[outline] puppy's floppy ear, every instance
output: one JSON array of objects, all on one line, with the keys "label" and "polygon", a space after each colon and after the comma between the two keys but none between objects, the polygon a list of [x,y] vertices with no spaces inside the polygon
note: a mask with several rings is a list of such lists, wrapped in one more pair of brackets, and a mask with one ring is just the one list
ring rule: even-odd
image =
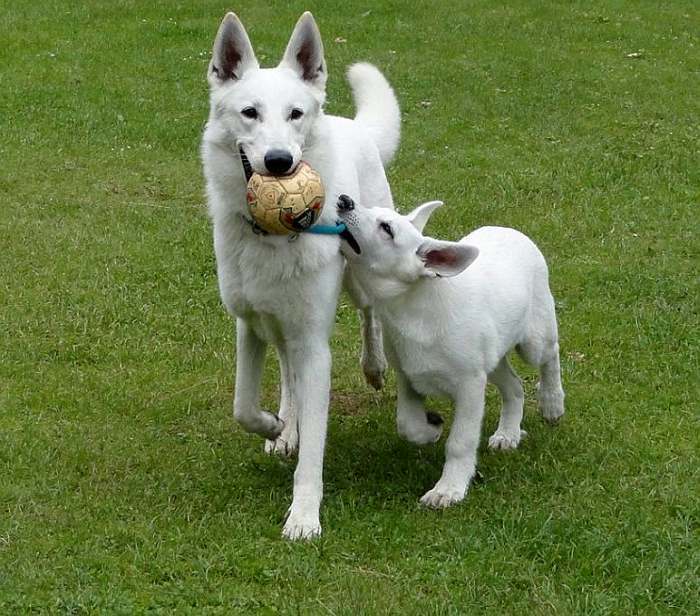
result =
[{"label": "puppy's floppy ear", "polygon": [[406,217],[418,231],[422,232],[426,223],[434,211],[439,207],[443,205],[443,201],[429,201],[417,207],[411,212]]},{"label": "puppy's floppy ear", "polygon": [[213,47],[212,58],[209,65],[208,78],[209,82],[212,87],[219,85],[229,80],[239,80],[248,69],[260,67],[247,34],[241,22],[234,13],[228,12],[222,21],[216,36]]},{"label": "puppy's floppy ear", "polygon": [[327,74],[323,45],[318,27],[311,13],[307,11],[299,19],[290,38],[285,52],[279,66],[290,68],[299,74],[302,79],[321,91],[325,89]]},{"label": "puppy's floppy ear", "polygon": [[417,254],[425,265],[425,276],[432,277],[447,277],[456,276],[467,268],[477,257],[479,253],[478,248],[464,243],[435,240],[431,238],[426,238],[418,249]]}]

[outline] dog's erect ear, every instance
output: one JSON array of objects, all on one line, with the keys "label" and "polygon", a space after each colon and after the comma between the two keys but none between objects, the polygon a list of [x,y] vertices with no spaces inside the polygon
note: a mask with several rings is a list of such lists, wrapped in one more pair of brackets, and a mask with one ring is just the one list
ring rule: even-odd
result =
[{"label": "dog's erect ear", "polygon": [[259,67],[255,54],[247,34],[241,22],[234,13],[230,12],[223,19],[216,36],[214,43],[211,62],[209,66],[208,79],[212,86],[219,85],[229,80],[239,80],[248,69]]},{"label": "dog's erect ear", "polygon": [[435,240],[427,237],[416,252],[425,265],[425,275],[431,277],[448,277],[455,276],[463,271],[477,258],[479,251],[476,247],[464,243]]},{"label": "dog's erect ear", "polygon": [[416,208],[406,216],[407,218],[418,231],[422,232],[426,223],[434,211],[439,207],[443,205],[443,201],[430,201],[421,205]]},{"label": "dog's erect ear", "polygon": [[311,12],[305,12],[298,21],[291,36],[285,52],[279,66],[290,68],[299,74],[302,79],[320,90],[324,90],[327,77],[327,72],[321,35]]}]

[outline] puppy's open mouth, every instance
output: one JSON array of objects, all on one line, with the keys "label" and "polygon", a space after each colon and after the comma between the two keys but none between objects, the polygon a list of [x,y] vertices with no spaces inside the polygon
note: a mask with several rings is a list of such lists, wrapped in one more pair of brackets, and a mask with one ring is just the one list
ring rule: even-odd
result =
[{"label": "puppy's open mouth", "polygon": [[352,234],[348,228],[345,224],[345,229],[339,234],[341,239],[345,240],[356,254],[361,254],[361,250],[359,245]]}]

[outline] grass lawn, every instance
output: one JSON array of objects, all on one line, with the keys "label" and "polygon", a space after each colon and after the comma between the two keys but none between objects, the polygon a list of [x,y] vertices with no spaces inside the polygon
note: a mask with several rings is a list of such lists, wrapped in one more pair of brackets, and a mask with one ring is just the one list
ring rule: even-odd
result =
[{"label": "grass lawn", "polygon": [[[262,439],[244,433],[232,420],[233,325],[219,301],[197,149],[207,110],[205,69],[216,28],[228,5],[218,2],[48,1],[5,3],[0,15],[0,253],[0,614],[47,613],[571,614],[696,613],[699,602],[698,268],[700,13],[696,1],[492,2],[272,2],[235,5],[264,64],[278,61],[298,14],[312,9],[323,32],[330,73],[328,112],[353,114],[343,67],[360,58],[378,64],[395,87],[403,110],[403,145],[388,174],[401,210],[433,197],[446,201],[427,231],[452,240],[483,224],[513,225],[532,236],[548,258],[559,312],[567,417],[553,430],[542,422],[534,407],[534,372],[523,369],[527,392],[524,444],[512,455],[480,453],[482,479],[461,505],[441,513],[420,509],[416,500],[440,475],[444,443],[421,450],[400,441],[394,429],[394,379],[378,394],[361,379],[357,317],[343,296],[333,341],[333,395],[326,461],[322,539],[300,545],[281,540],[281,517],[290,501],[294,463],[264,456]],[[266,404],[276,406],[277,370],[270,357],[264,385]],[[484,437],[497,423],[497,397],[489,392]],[[444,400],[431,403],[451,415]]]}]

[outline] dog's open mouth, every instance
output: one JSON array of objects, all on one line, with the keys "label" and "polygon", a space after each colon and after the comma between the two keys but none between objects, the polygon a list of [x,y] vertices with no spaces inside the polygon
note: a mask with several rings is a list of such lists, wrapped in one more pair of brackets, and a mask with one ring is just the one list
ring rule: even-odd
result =
[{"label": "dog's open mouth", "polygon": [[356,254],[361,254],[361,250],[359,245],[350,231],[346,225],[344,230],[339,234],[341,239],[345,240]]},{"label": "dog's open mouth", "polygon": [[251,175],[252,177],[253,171],[252,166],[249,160],[242,147],[239,146],[239,152],[245,176],[246,182],[250,181]]}]

